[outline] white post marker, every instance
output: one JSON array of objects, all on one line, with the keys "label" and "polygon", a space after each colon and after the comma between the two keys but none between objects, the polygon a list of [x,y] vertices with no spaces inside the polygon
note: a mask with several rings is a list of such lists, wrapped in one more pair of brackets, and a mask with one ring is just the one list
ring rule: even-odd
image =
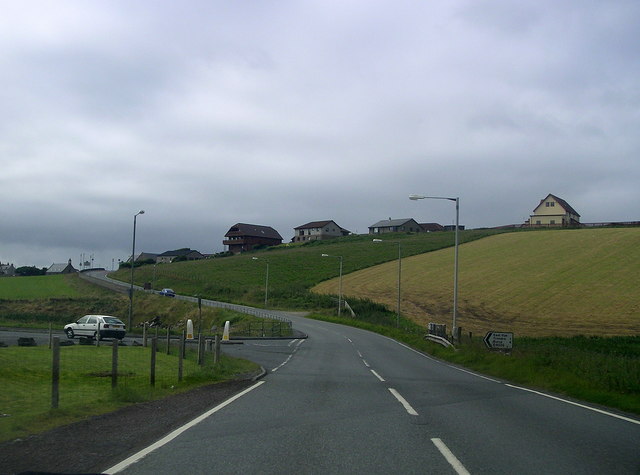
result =
[{"label": "white post marker", "polygon": [[187,322],[187,326],[186,339],[190,339],[190,340],[194,339],[193,327],[193,323],[191,319],[188,319]]},{"label": "white post marker", "polygon": [[229,341],[229,337],[230,321],[226,321],[224,327],[222,339],[222,341]]}]

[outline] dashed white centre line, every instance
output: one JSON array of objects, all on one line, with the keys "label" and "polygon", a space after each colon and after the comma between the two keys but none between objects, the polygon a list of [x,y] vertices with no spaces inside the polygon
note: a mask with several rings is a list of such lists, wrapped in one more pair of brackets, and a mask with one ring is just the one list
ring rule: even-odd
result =
[{"label": "dashed white centre line", "polygon": [[404,407],[407,412],[411,415],[418,416],[418,414],[412,406],[393,388],[388,388],[389,390]]},{"label": "dashed white centre line", "polygon": [[462,464],[442,441],[441,439],[437,438],[430,439],[453,468],[459,475],[470,475],[466,468]]},{"label": "dashed white centre line", "polygon": [[377,372],[372,369],[369,370],[375,375],[373,376],[376,376],[381,382],[385,382],[385,378],[384,380]]}]

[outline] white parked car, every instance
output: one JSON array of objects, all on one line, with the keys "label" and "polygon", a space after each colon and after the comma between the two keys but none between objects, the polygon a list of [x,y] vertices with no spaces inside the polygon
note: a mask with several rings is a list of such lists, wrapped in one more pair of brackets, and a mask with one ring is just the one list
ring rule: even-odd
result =
[{"label": "white parked car", "polygon": [[76,322],[65,325],[64,330],[68,338],[71,339],[77,336],[83,336],[91,338],[96,338],[99,332],[100,339],[105,338],[115,338],[120,339],[124,338],[126,332],[124,323],[116,317],[104,315],[85,315]]}]

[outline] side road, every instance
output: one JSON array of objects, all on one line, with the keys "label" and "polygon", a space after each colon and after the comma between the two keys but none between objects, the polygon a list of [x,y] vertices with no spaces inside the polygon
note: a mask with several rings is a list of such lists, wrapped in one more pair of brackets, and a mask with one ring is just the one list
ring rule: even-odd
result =
[{"label": "side road", "polygon": [[231,397],[249,386],[265,372],[261,372],[243,379],[210,385],[155,401],[136,404],[111,413],[89,418],[83,421],[60,427],[44,433],[0,444],[0,474],[12,474],[26,472],[69,473],[99,473],[123,459],[147,446],[178,427]]}]

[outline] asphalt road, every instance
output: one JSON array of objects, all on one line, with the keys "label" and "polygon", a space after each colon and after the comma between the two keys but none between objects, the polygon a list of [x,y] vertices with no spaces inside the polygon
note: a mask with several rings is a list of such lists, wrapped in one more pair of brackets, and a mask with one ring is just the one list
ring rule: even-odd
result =
[{"label": "asphalt road", "polygon": [[382,336],[357,329],[290,316],[296,328],[308,334],[307,340],[251,342],[223,349],[253,359],[258,355],[269,374],[246,393],[143,455],[135,455],[110,468],[107,473],[145,474],[161,473],[377,473],[606,474],[640,473],[640,422],[635,418],[520,388],[437,361]]}]

